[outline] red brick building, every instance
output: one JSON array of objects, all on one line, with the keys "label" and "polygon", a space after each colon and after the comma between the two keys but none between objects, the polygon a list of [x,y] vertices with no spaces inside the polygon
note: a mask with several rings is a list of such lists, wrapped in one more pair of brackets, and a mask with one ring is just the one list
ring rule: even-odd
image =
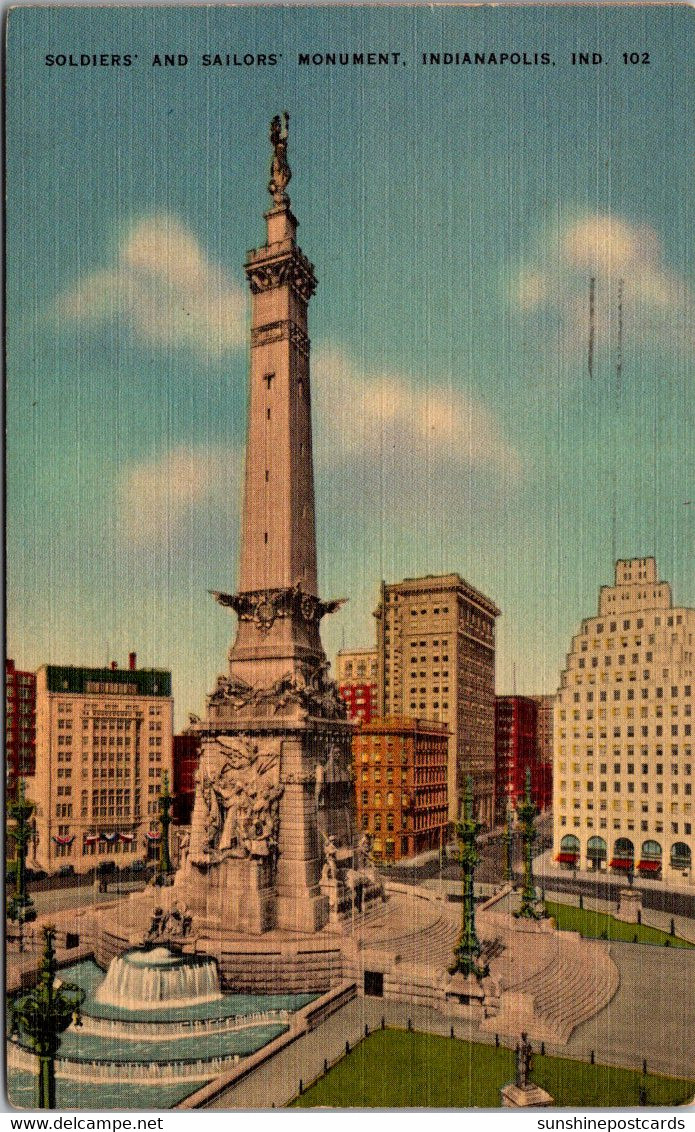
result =
[{"label": "red brick building", "polygon": [[446,724],[399,717],[388,717],[363,724],[355,733],[352,741],[358,833],[368,832],[372,839],[372,852],[375,860],[393,862],[441,847],[445,843],[448,818],[447,767],[449,733]]},{"label": "red brick building", "polygon": [[200,756],[200,738],[197,734],[184,733],[173,736],[173,779],[172,792],[174,796],[173,817],[176,823],[182,825],[190,824],[195,792],[195,777]]},{"label": "red brick building", "polygon": [[36,678],[33,672],[17,671],[13,659],[6,659],[6,783],[8,800],[16,798],[17,785],[18,779],[34,775],[36,756]]},{"label": "red brick building", "polygon": [[375,649],[360,649],[356,650],[342,650],[338,652],[336,660],[336,672],[339,692],[348,707],[348,720],[369,723],[377,711],[377,653]]},{"label": "red brick building", "polygon": [[549,767],[541,761],[538,734],[538,705],[535,698],[520,696],[497,696],[495,720],[496,746],[496,819],[498,824],[504,824],[508,803],[514,807],[524,794],[526,770],[530,767],[532,798],[539,810],[545,810],[550,804],[550,780]]}]

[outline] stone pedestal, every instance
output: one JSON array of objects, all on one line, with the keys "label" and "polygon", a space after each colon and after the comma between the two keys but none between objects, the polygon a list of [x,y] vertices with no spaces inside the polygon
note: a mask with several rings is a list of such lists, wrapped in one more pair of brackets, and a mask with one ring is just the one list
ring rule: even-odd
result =
[{"label": "stone pedestal", "polygon": [[503,1107],[513,1109],[532,1107],[547,1107],[554,1104],[554,1099],[544,1090],[536,1085],[530,1083],[524,1087],[511,1084],[502,1087],[500,1091],[501,1102]]},{"label": "stone pedestal", "polygon": [[481,982],[474,975],[464,976],[461,972],[456,972],[445,986],[446,1009],[449,1013],[478,1022],[482,1021],[484,1013],[484,1003],[486,992]]},{"label": "stone pedestal", "polygon": [[217,920],[227,931],[259,934],[272,930],[276,925],[274,887],[268,884],[265,863],[256,860],[228,858],[216,864],[212,864],[202,870],[193,865],[186,870],[186,874],[178,879],[176,887],[181,893],[179,904],[184,900],[196,920],[205,919]]},{"label": "stone pedestal", "polygon": [[625,922],[638,924],[642,906],[642,892],[631,887],[619,889],[618,900],[618,908],[616,913],[616,917]]},{"label": "stone pedestal", "polygon": [[299,732],[296,736],[283,740],[281,780],[285,784],[280,805],[280,814],[277,875],[277,926],[286,930],[312,932],[322,929],[328,919],[329,909],[328,898],[322,894],[319,886],[322,852],[319,841],[315,795],[314,769],[310,764],[306,733]]}]

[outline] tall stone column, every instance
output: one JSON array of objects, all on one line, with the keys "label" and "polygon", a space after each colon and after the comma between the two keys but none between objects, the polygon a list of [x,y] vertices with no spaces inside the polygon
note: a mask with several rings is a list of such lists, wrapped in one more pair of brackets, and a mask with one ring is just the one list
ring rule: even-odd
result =
[{"label": "tall stone column", "polygon": [[248,253],[245,269],[251,293],[251,326],[248,429],[238,593],[213,593],[217,601],[237,613],[237,635],[229,654],[229,669],[208,699],[207,719],[196,726],[210,745],[210,776],[200,770],[198,825],[191,837],[191,867],[202,870],[208,860],[230,889],[246,855],[258,859],[258,885],[264,887],[259,931],[271,924],[285,930],[316,931],[328,920],[328,901],[319,888],[326,839],[349,850],[352,842],[349,790],[351,725],[345,720],[345,707],[330,676],[318,629],[322,617],[342,604],[320,600],[317,583],[308,324],[308,303],[316,287],[314,269],[296,242],[297,225],[286,190],[292,175],[287,160],[288,115],[271,122],[272,161],[269,188],[273,205],[266,214],[266,244]]}]

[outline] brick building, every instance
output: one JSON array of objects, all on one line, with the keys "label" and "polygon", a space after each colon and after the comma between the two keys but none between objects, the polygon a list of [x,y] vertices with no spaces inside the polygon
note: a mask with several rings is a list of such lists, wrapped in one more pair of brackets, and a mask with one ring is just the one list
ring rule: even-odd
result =
[{"label": "brick building", "polygon": [[173,736],[173,781],[172,792],[174,796],[173,817],[175,822],[180,825],[190,824],[195,792],[195,779],[200,756],[200,736],[194,733],[183,733]]},{"label": "brick building", "polygon": [[17,779],[35,775],[36,707],[36,678],[33,672],[16,670],[13,659],[6,659],[6,714],[5,718],[6,736],[6,784],[7,798],[13,800],[17,797]]},{"label": "brick building", "polygon": [[365,648],[356,650],[339,650],[336,659],[336,679],[341,697],[346,701],[349,720],[368,723],[377,712],[377,650]]},{"label": "brick building", "polygon": [[352,741],[358,833],[367,832],[372,838],[372,852],[375,860],[393,862],[441,847],[445,844],[448,819],[447,787],[448,729],[444,723],[404,718],[387,717],[364,724],[354,733]]},{"label": "brick building", "polygon": [[505,823],[508,804],[514,809],[525,793],[525,780],[527,767],[531,772],[531,788],[532,798],[539,810],[545,810],[549,806],[547,769],[541,761],[538,737],[538,709],[535,697],[513,696],[496,696],[496,819],[498,824]]}]

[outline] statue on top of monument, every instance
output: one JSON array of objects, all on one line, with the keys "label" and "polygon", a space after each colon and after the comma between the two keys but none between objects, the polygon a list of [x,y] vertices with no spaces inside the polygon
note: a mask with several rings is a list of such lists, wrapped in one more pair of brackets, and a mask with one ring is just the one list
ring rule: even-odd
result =
[{"label": "statue on top of monument", "polygon": [[274,152],[271,167],[268,189],[276,205],[286,205],[290,203],[286,190],[292,175],[287,159],[287,144],[289,125],[289,112],[283,111],[284,124],[281,124],[281,118],[277,114],[272,120],[270,130],[270,139]]}]

